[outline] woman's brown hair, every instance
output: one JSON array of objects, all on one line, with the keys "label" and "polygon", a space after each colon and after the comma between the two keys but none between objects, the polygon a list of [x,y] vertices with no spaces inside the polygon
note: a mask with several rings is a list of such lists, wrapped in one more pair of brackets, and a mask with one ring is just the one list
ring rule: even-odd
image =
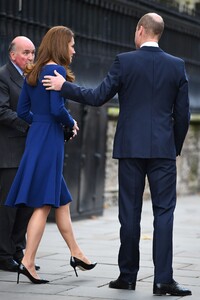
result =
[{"label": "woman's brown hair", "polygon": [[58,64],[63,66],[66,70],[67,75],[66,76],[66,80],[72,82],[75,78],[72,72],[69,67],[70,62],[69,51],[68,45],[74,35],[74,34],[69,28],[62,26],[53,27],[45,34],[39,47],[37,57],[35,63],[32,65],[28,65],[24,73],[27,75],[27,81],[30,85],[35,86],[37,85],[37,81],[42,68],[45,65],[50,61],[53,61]]}]

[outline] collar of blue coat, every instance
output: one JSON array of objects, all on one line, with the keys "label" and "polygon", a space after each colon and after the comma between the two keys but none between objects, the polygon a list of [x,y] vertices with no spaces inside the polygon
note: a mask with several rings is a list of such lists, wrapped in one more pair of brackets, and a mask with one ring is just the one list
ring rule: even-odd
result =
[{"label": "collar of blue coat", "polygon": [[140,48],[144,46],[156,47],[160,47],[159,46],[157,42],[149,41],[150,42],[146,42],[141,45]]}]

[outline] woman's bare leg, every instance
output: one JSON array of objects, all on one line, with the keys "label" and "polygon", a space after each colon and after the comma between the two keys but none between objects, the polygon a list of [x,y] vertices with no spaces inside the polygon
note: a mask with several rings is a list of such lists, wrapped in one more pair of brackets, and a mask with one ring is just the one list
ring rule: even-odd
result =
[{"label": "woman's bare leg", "polygon": [[22,262],[25,267],[26,267],[33,277],[39,279],[39,277],[35,269],[35,259],[36,253],[44,231],[47,219],[48,216],[51,209],[51,207],[49,206],[44,206],[40,208],[36,208],[33,213],[28,224],[27,231],[27,240],[26,247],[24,255]]},{"label": "woman's bare leg", "polygon": [[71,256],[73,256],[80,259],[86,263],[88,264],[92,263],[90,261],[85,255],[81,249],[76,241],[73,230],[72,225],[71,219],[70,212],[69,204],[62,206],[56,209],[55,215],[56,223],[61,234],[68,246],[71,253]]}]

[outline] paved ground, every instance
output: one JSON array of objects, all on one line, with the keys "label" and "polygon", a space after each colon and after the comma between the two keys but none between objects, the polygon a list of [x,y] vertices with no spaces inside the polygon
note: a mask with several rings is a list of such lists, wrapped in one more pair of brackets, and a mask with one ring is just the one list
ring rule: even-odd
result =
[{"label": "paved ground", "polygon": [[[74,271],[69,264],[69,251],[57,230],[56,224],[48,223],[46,229],[43,239],[38,252],[37,262],[41,267],[40,276],[51,281],[46,285],[35,285],[29,282],[22,274],[20,284],[16,285],[16,273],[12,273],[0,271],[0,300],[22,300],[26,299],[35,300],[60,300],[64,299],[75,300],[125,300],[134,299],[138,300],[159,299],[165,300],[168,296],[152,296],[153,268],[151,257],[152,239],[152,224],[151,201],[144,201],[142,225],[141,254],[141,266],[137,283],[136,291],[128,291],[109,289],[108,286],[109,281],[118,277],[117,257],[119,245],[119,237],[118,239],[119,226],[117,216],[117,207],[108,208],[104,210],[104,215],[100,217],[78,221],[74,221],[74,227],[78,241],[82,248],[90,259],[99,262],[95,269],[86,272],[78,271],[79,277],[75,277]],[[200,300],[200,195],[178,198],[177,208],[175,214],[174,239],[174,278],[180,283],[190,288],[193,294],[184,299]],[[170,297],[170,299],[180,299],[183,297]]]}]

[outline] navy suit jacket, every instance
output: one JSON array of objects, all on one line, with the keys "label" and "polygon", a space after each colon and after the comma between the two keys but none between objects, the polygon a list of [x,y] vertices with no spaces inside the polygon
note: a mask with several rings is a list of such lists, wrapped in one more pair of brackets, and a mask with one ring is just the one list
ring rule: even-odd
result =
[{"label": "navy suit jacket", "polygon": [[101,84],[96,89],[89,89],[67,82],[63,84],[61,91],[62,96],[81,103],[96,106],[102,105],[118,93],[120,110],[119,115],[114,142],[113,155],[114,158],[160,158],[175,159],[177,155],[180,155],[184,140],[189,126],[190,114],[189,109],[188,86],[188,82],[185,70],[185,65],[183,60],[168,54],[158,47],[148,47],[146,46],[134,51],[117,55],[107,75]]}]

